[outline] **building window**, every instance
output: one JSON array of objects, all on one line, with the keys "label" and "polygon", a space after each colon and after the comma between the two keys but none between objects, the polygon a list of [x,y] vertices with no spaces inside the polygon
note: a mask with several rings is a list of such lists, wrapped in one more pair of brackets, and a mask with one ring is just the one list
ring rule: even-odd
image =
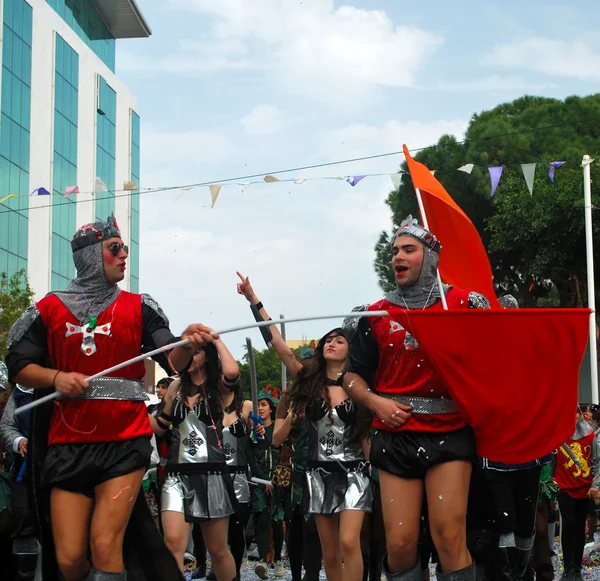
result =
[{"label": "building window", "polygon": [[[140,228],[139,217],[140,209],[139,190],[131,191],[131,195],[130,252],[130,291],[135,293],[139,292],[139,232]],[[139,186],[140,174],[140,116],[134,111],[130,109],[130,127],[131,139],[130,162],[130,179]]]},{"label": "building window", "polygon": [[[3,0],[2,78],[0,109],[0,191],[4,196],[11,193],[26,197],[29,192],[31,74],[32,7],[24,0]],[[6,272],[10,275],[21,269],[27,269],[28,237],[28,197],[12,198],[0,205],[0,272]]]},{"label": "building window", "polygon": [[78,35],[86,44],[104,63],[111,71],[115,73],[115,41],[106,24],[91,0],[45,0]]},{"label": "building window", "polygon": [[74,197],[64,197],[65,187],[77,185],[78,98],[78,84],[79,56],[60,35],[56,34],[55,53],[54,139],[53,174],[52,220],[51,290],[62,290],[74,276],[74,269],[70,241],[76,226],[76,206]]},{"label": "building window", "polygon": [[115,185],[115,160],[116,138],[116,93],[107,83],[102,76],[97,75],[97,118],[96,131],[97,135],[96,158],[96,174],[106,185],[109,191],[96,193],[96,208],[95,212],[97,220],[104,220],[114,211],[115,205],[114,195]]}]

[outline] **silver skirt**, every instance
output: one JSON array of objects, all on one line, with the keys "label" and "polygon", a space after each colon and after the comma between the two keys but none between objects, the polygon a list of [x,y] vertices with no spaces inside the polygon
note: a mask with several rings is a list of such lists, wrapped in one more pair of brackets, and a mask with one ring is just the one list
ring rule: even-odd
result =
[{"label": "silver skirt", "polygon": [[236,497],[239,503],[249,503],[251,500],[251,495],[250,488],[247,477],[245,473],[236,473],[232,475],[233,480],[233,484]]},{"label": "silver skirt", "polygon": [[373,496],[371,484],[369,477],[361,471],[336,472],[329,472],[322,468],[318,468],[306,472],[307,491],[307,501],[306,512],[314,514],[332,514],[347,510],[355,510],[368,512],[372,511]]},{"label": "silver skirt", "polygon": [[231,498],[232,488],[225,480],[230,475],[214,474],[196,474],[192,475],[182,474],[172,474],[167,476],[161,492],[161,512],[170,511],[184,513],[187,521],[202,520],[226,517],[236,512]]}]

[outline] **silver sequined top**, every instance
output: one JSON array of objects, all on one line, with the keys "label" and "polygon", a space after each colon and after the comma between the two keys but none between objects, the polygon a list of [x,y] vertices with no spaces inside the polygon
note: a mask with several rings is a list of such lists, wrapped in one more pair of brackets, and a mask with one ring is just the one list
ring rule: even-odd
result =
[{"label": "silver sequined top", "polygon": [[312,406],[308,414],[310,422],[308,427],[309,435],[309,462],[355,462],[365,461],[365,457],[359,440],[356,435],[356,428],[357,412],[355,403],[350,399],[346,399],[331,410],[329,415],[329,407],[326,401],[322,400]]},{"label": "silver sequined top", "polygon": [[172,436],[167,467],[168,472],[203,472],[222,469],[226,462],[226,458],[223,446],[223,435],[222,416],[214,417],[203,400],[192,408],[188,408],[176,397],[173,408]]}]

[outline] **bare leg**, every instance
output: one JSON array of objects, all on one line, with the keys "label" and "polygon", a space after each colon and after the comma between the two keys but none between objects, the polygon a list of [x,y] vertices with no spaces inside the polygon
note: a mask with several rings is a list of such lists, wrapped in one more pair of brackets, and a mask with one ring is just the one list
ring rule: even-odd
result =
[{"label": "bare leg", "polygon": [[188,544],[190,532],[190,524],[185,521],[185,514],[173,511],[163,511],[161,514],[165,543],[173,555],[181,571],[183,572],[184,564],[184,555]]},{"label": "bare leg", "polygon": [[346,510],[341,513],[339,519],[340,524],[339,531],[342,558],[343,562],[343,577],[344,581],[361,581],[363,574],[363,562],[360,544],[360,533],[365,514],[363,511],[351,510]]},{"label": "bare leg", "polygon": [[93,500],[84,495],[67,491],[54,487],[51,492],[51,520],[57,560],[60,570],[66,581],[81,581],[87,574],[91,565],[87,559],[91,516],[93,508]]},{"label": "bare leg", "polygon": [[467,568],[472,562],[466,543],[466,514],[470,477],[472,468],[470,463],[465,461],[454,461],[436,465],[427,472],[425,481],[427,495],[429,519],[432,538],[438,553],[442,570],[445,573]]},{"label": "bare leg", "polygon": [[341,519],[338,514],[330,515],[323,515],[315,514],[314,516],[320,539],[323,553],[325,570],[328,581],[343,581],[342,559],[339,524]]},{"label": "bare leg", "polygon": [[207,549],[211,557],[212,567],[216,575],[218,581],[233,581],[236,577],[236,569],[235,562],[227,544],[229,517],[221,517],[223,518],[212,519],[202,523],[201,526]]},{"label": "bare leg", "polygon": [[391,573],[395,573],[407,571],[416,565],[418,557],[417,550],[420,528],[421,507],[423,498],[423,481],[416,479],[406,479],[395,476],[380,469],[379,474],[383,516],[386,534],[388,554],[386,568]]},{"label": "bare leg", "polygon": [[92,556],[92,565],[98,570],[111,573],[116,573],[124,571],[123,554],[123,541],[127,525],[140,488],[144,473],[144,469],[139,470],[107,481],[95,487],[95,494],[96,502],[92,517],[90,532],[90,545]]}]

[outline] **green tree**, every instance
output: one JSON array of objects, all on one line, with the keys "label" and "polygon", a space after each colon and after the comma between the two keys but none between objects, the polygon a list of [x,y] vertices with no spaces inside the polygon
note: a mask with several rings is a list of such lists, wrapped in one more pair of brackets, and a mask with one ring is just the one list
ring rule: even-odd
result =
[{"label": "green tree", "polygon": [[[281,381],[282,377],[281,368],[281,361],[278,357],[273,349],[265,349],[261,351],[253,348],[255,362],[257,373],[257,382],[259,391],[267,385],[278,388],[281,394]],[[242,382],[244,397],[250,400],[250,369],[247,351],[238,363]],[[299,359],[303,347],[299,347],[292,350]],[[291,381],[288,375],[288,386]],[[317,342],[311,341],[309,345]]]},{"label": "green tree", "polygon": [[0,361],[5,358],[7,351],[7,344],[8,332],[14,323],[26,308],[31,305],[34,294],[29,285],[25,270],[20,270],[9,277],[5,272],[0,273]]},{"label": "green tree", "polygon": [[[464,143],[458,143],[453,136],[442,136],[437,145],[416,153],[415,158],[436,171],[436,176],[476,226],[488,251],[498,293],[512,292],[523,306],[556,304],[573,306],[586,301],[585,268],[585,246],[581,161],[583,154],[594,155],[600,148],[600,93],[586,97],[569,97],[563,101],[539,97],[527,96],[474,115],[467,129]],[[386,201],[392,212],[393,232],[407,214],[419,216],[411,177],[406,173],[398,190],[392,191]],[[382,232],[376,244],[375,270],[381,287],[386,291],[395,285],[390,267],[389,233]],[[560,161],[570,162],[556,171],[555,183],[548,181],[548,165],[538,165],[533,196],[529,196],[520,163]],[[490,197],[490,180],[487,166],[505,166],[495,197]],[[477,165],[471,175],[455,170],[468,162]],[[600,235],[597,225],[594,234],[596,249],[600,241]],[[596,209],[600,202],[599,195],[595,192],[593,204]],[[598,170],[592,165],[592,175],[599,176]],[[407,172],[405,161],[400,169]]]}]

